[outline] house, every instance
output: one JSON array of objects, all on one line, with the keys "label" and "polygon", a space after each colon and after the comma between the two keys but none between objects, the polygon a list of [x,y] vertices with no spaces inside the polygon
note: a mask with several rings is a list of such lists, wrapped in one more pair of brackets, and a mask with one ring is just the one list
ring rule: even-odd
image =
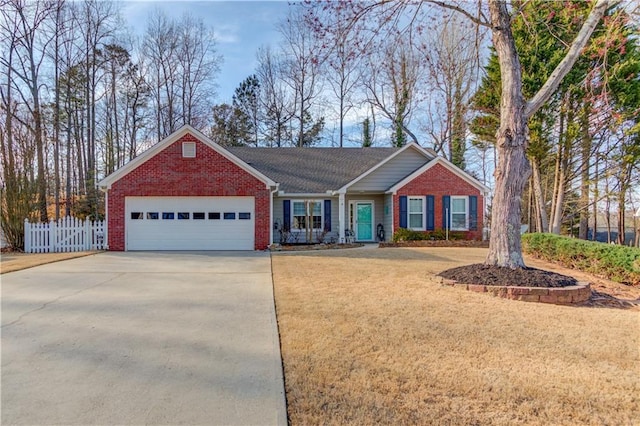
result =
[{"label": "house", "polygon": [[348,239],[364,242],[378,241],[378,227],[383,227],[387,241],[399,227],[427,231],[447,228],[464,232],[469,240],[482,238],[484,201],[488,188],[443,158],[413,143],[400,148],[281,148],[221,147],[190,126],[184,126],[100,182],[99,186],[106,194],[107,240],[109,250],[261,250],[276,242],[303,242],[307,239],[342,242]]}]

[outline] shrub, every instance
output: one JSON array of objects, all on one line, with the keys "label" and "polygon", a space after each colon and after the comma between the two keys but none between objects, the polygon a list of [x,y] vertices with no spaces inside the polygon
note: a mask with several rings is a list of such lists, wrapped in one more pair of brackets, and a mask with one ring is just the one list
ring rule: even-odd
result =
[{"label": "shrub", "polygon": [[399,228],[393,235],[393,242],[410,241],[414,241],[423,240],[427,239],[425,232],[416,231],[404,228]]},{"label": "shrub", "polygon": [[[411,241],[430,240],[446,240],[446,232],[444,229],[440,229],[432,231],[417,231],[404,228],[400,228],[393,234],[393,242]],[[458,231],[448,231],[449,240],[461,240],[465,239],[465,233]]]},{"label": "shrub", "polygon": [[557,262],[567,267],[589,272],[619,282],[632,285],[640,285],[640,249],[629,247],[582,240],[550,234],[536,233],[522,235],[522,248],[524,252],[539,258]]}]

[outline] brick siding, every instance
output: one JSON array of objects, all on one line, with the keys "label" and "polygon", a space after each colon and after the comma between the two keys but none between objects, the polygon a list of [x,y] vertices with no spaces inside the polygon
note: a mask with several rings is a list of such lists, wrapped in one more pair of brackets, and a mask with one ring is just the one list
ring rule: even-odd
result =
[{"label": "brick siding", "polygon": [[[270,199],[269,192],[264,183],[212,149],[190,134],[186,134],[114,183],[108,193],[108,242],[110,250],[121,251],[125,250],[125,197],[130,196],[255,196],[255,250],[266,249],[269,243],[270,217]],[[182,158],[182,142],[196,142],[196,158]]]},{"label": "brick siding", "polygon": [[470,184],[452,172],[441,164],[436,164],[403,187],[399,189],[393,197],[394,209],[394,232],[399,229],[400,219],[399,196],[418,196],[433,195],[435,198],[435,210],[434,208],[435,229],[444,229],[442,214],[443,202],[442,198],[444,195],[455,196],[467,196],[474,195],[478,196],[478,204],[477,231],[465,231],[465,238],[478,240],[482,239],[484,203],[484,198],[478,188]]}]

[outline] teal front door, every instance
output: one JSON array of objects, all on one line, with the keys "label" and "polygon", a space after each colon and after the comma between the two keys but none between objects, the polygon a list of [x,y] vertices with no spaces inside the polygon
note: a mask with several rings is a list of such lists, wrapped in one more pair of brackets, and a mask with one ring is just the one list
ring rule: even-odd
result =
[{"label": "teal front door", "polygon": [[358,241],[369,241],[373,240],[373,206],[371,202],[356,202],[356,226],[355,239]]}]

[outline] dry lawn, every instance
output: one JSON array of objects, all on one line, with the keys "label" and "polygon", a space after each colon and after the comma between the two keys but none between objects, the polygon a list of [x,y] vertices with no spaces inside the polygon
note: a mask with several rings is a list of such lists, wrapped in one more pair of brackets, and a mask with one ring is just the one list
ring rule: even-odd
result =
[{"label": "dry lawn", "polygon": [[55,253],[39,253],[35,254],[21,253],[4,253],[0,254],[0,274],[16,271],[44,264],[80,257],[98,253],[97,251],[87,251],[85,252]]},{"label": "dry lawn", "polygon": [[624,425],[640,424],[640,310],[559,306],[506,300],[441,285],[434,274],[447,268],[482,261],[487,249],[449,248],[393,248],[336,250],[274,254],[272,258],[278,323],[280,329],[289,417],[292,425],[323,424],[428,424],[461,425],[563,424]]}]

